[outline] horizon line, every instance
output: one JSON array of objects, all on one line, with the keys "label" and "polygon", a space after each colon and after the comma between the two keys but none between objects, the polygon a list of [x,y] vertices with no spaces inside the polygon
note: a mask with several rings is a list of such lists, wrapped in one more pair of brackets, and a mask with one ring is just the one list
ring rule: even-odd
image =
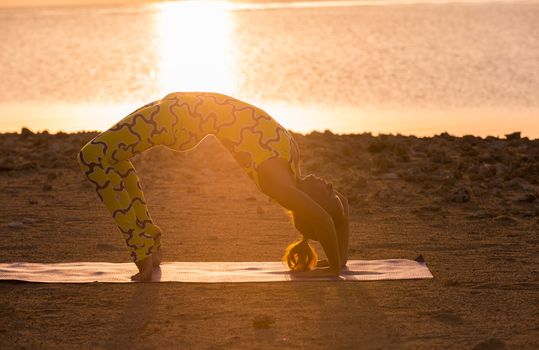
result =
[{"label": "horizon line", "polygon": [[255,10],[290,9],[313,8],[344,7],[378,6],[421,5],[477,4],[502,3],[510,4],[513,3],[525,4],[526,3],[535,4],[539,3],[539,0],[310,0],[306,1],[286,0],[172,0],[78,0],[74,1],[60,0],[48,0],[44,5],[43,1],[35,0],[0,0],[0,9],[29,8],[44,8],[59,7],[72,8],[90,6],[119,6],[153,4],[162,3],[176,3],[191,6],[196,4],[201,5],[213,5],[217,8],[230,11]]}]

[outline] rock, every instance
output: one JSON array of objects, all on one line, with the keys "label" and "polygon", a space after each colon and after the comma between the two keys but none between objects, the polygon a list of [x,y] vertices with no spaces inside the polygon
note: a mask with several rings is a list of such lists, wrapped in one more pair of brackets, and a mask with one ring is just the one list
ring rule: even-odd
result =
[{"label": "rock", "polygon": [[47,183],[43,185],[42,189],[45,191],[50,191],[54,188],[51,187],[53,186],[51,185]]},{"label": "rock", "polygon": [[11,222],[7,224],[8,227],[12,229],[22,229],[23,227],[23,223],[19,222]]},{"label": "rock", "polygon": [[519,211],[515,213],[511,213],[521,218],[526,218],[524,219],[532,218],[536,217],[536,216],[535,212],[531,211]]},{"label": "rock", "polygon": [[437,136],[438,137],[448,141],[453,141],[455,138],[456,137],[451,135],[447,132],[444,132]]},{"label": "rock", "polygon": [[374,167],[373,172],[373,173],[380,174],[388,172],[389,169],[393,169],[395,167],[395,163],[389,158],[385,155],[383,154],[378,154],[375,158],[374,156],[372,163]]},{"label": "rock", "polygon": [[352,185],[350,186],[354,189],[362,189],[367,187],[368,183],[366,178],[362,176],[359,176],[352,180]]},{"label": "rock", "polygon": [[438,212],[442,211],[442,207],[438,205],[426,205],[428,206],[423,206],[414,211],[414,212],[419,213],[431,213]]},{"label": "rock", "polygon": [[55,142],[50,145],[50,150],[56,154],[62,150],[63,148],[63,147],[59,142]]},{"label": "rock", "polygon": [[520,140],[521,138],[521,132],[513,132],[515,133],[507,134],[505,136],[508,141],[509,140]]},{"label": "rock", "polygon": [[22,219],[22,223],[25,224],[33,224],[37,221],[35,219],[31,218],[26,218],[26,217]]},{"label": "rock", "polygon": [[510,225],[512,225],[518,223],[517,219],[507,215],[500,215],[493,218],[493,221],[499,224]]},{"label": "rock", "polygon": [[497,175],[497,170],[496,166],[488,164],[481,164],[478,169],[478,174],[483,178],[488,178]]},{"label": "rock", "polygon": [[461,169],[455,169],[453,172],[453,178],[458,180],[462,179],[464,174],[463,173]]},{"label": "rock", "polygon": [[35,134],[32,131],[25,127],[24,126],[21,130],[21,136],[26,137],[33,135]]},{"label": "rock", "polygon": [[399,179],[399,175],[395,173],[385,173],[378,176],[378,179],[387,180],[395,180]]},{"label": "rock", "polygon": [[479,210],[466,216],[467,219],[474,220],[488,219],[494,217],[494,215],[485,210]]},{"label": "rock", "polygon": [[372,154],[375,153],[379,153],[389,148],[389,144],[383,140],[379,138],[376,138],[371,142],[367,148],[367,151]]},{"label": "rock", "polygon": [[496,172],[496,176],[502,176],[506,174],[508,170],[507,166],[506,166],[502,163],[497,163],[494,165]]},{"label": "rock", "polygon": [[253,326],[253,328],[258,329],[266,329],[270,328],[275,324],[275,320],[272,316],[266,315],[261,315],[255,317],[252,322]]},{"label": "rock", "polygon": [[461,203],[469,202],[471,198],[471,190],[465,187],[462,187],[458,189],[451,195],[451,200],[452,202]]},{"label": "rock", "polygon": [[506,348],[505,343],[499,339],[495,338],[496,337],[492,337],[488,339],[475,345],[472,349],[475,350],[505,350]]},{"label": "rock", "polygon": [[37,165],[33,163],[26,161],[17,165],[16,169],[19,170],[27,170],[36,169],[37,167]]},{"label": "rock", "polygon": [[258,215],[262,215],[266,212],[265,211],[261,206],[257,206],[257,213]]},{"label": "rock", "polygon": [[434,319],[443,323],[451,325],[459,325],[464,323],[461,317],[450,310],[443,309],[433,313],[431,316]]},{"label": "rock", "polygon": [[457,184],[457,180],[452,176],[446,176],[441,179],[440,191],[445,192],[447,192],[451,190]]},{"label": "rock", "polygon": [[429,156],[431,161],[435,163],[442,164],[447,164],[452,162],[451,158],[444,149],[434,149],[429,151]]},{"label": "rock", "polygon": [[391,199],[391,195],[390,191],[385,189],[380,189],[382,190],[377,191],[374,195],[376,198],[382,201],[386,201],[390,199]]},{"label": "rock", "polygon": [[533,192],[534,188],[529,182],[524,179],[518,177],[514,177],[505,183],[505,187],[508,189],[518,191],[522,191]]},{"label": "rock", "polygon": [[535,202],[537,198],[535,194],[531,193],[526,193],[519,198],[518,197],[517,202],[524,203],[531,203]]},{"label": "rock", "polygon": [[4,159],[0,159],[0,171],[10,171],[15,169],[15,168],[8,160]]},{"label": "rock", "polygon": [[478,143],[482,138],[478,136],[470,135],[464,135],[463,137],[462,135],[461,141],[465,143],[474,145]]}]

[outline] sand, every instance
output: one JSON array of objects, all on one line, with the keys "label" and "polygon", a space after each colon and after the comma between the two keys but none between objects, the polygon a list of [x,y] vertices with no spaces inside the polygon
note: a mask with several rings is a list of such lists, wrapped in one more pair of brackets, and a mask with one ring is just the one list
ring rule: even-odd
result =
[{"label": "sand", "polygon": [[[516,133],[505,138],[452,137],[446,134],[426,138],[380,135],[336,135],[329,133],[295,134],[303,154],[302,172],[314,172],[334,182],[335,187],[349,198],[351,209],[350,259],[414,258],[422,253],[435,278],[431,280],[391,281],[358,283],[334,282],[201,285],[203,284],[53,285],[7,282],[0,283],[0,348],[112,348],[281,349],[285,348],[334,349],[535,349],[539,347],[538,303],[539,237],[539,141],[522,138]],[[277,261],[286,245],[299,237],[282,209],[259,191],[215,139],[209,138],[193,151],[179,154],[157,147],[134,159],[154,219],[164,230],[164,260],[171,261]],[[76,152],[97,133],[57,134],[37,133],[25,130],[17,134],[0,134],[0,250],[0,262],[128,261],[128,253],[111,217],[77,167]]]}]

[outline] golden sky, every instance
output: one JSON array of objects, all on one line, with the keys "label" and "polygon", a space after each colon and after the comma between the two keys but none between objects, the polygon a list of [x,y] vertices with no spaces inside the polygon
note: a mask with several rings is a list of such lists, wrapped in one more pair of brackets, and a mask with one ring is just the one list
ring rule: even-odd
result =
[{"label": "golden sky", "polygon": [[130,3],[139,3],[150,2],[147,0],[0,0],[0,7],[9,7],[32,6],[45,6],[68,5],[75,5],[98,4],[107,4]]}]

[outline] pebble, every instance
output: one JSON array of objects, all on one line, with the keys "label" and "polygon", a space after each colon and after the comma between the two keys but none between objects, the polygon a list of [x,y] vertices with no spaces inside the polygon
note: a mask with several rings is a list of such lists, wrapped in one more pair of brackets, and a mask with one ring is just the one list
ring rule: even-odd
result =
[{"label": "pebble", "polygon": [[496,176],[501,176],[505,175],[508,171],[508,167],[506,166],[502,163],[497,163],[493,166],[495,166],[496,172]]},{"label": "pebble", "polygon": [[505,350],[506,348],[505,343],[501,340],[497,338],[493,337],[492,337],[488,339],[475,345],[472,349],[473,350]]},{"label": "pebble", "polygon": [[515,224],[518,222],[517,219],[507,215],[500,215],[493,218],[493,220],[497,223],[501,224],[505,224],[510,225]]},{"label": "pebble", "polygon": [[351,187],[354,189],[362,189],[367,187],[368,186],[368,182],[366,178],[361,176],[359,176],[353,180],[352,181]]},{"label": "pebble", "polygon": [[426,205],[428,206],[423,206],[413,211],[418,213],[427,212],[438,212],[442,211],[442,207],[437,205]]},{"label": "pebble", "polygon": [[467,219],[476,220],[478,220],[492,218],[494,215],[485,210],[479,210],[466,216]]},{"label": "pebble", "polygon": [[33,224],[37,221],[35,219],[31,218],[26,218],[26,217],[22,219],[22,223],[25,224]]},{"label": "pebble", "polygon": [[0,159],[0,171],[9,171],[14,169],[14,166],[6,159]]},{"label": "pebble", "polygon": [[517,191],[524,191],[530,188],[530,184],[525,180],[521,178],[512,178],[505,183],[505,188]]},{"label": "pebble", "polygon": [[19,222],[11,222],[6,225],[10,228],[15,229],[19,229],[23,228],[23,223]]},{"label": "pebble", "polygon": [[481,177],[486,178],[494,176],[498,173],[497,172],[496,166],[488,164],[483,164],[479,167],[478,172],[478,173]]},{"label": "pebble", "polygon": [[397,180],[399,179],[399,175],[395,173],[385,173],[377,177],[380,179],[385,180]]},{"label": "pebble", "polygon": [[451,195],[451,200],[452,202],[461,203],[469,202],[471,198],[471,192],[468,188],[462,187],[458,189]]},{"label": "pebble", "polygon": [[270,328],[275,324],[275,320],[272,316],[266,315],[261,315],[255,317],[252,322],[253,326],[253,328],[258,329],[265,329]]},{"label": "pebble", "polygon": [[517,202],[524,203],[531,203],[535,202],[537,198],[535,194],[530,193],[526,193],[519,198],[518,197]]},{"label": "pebble", "polygon": [[389,200],[391,198],[391,194],[389,190],[387,190],[383,189],[378,191],[373,195],[380,200],[385,201]]}]

